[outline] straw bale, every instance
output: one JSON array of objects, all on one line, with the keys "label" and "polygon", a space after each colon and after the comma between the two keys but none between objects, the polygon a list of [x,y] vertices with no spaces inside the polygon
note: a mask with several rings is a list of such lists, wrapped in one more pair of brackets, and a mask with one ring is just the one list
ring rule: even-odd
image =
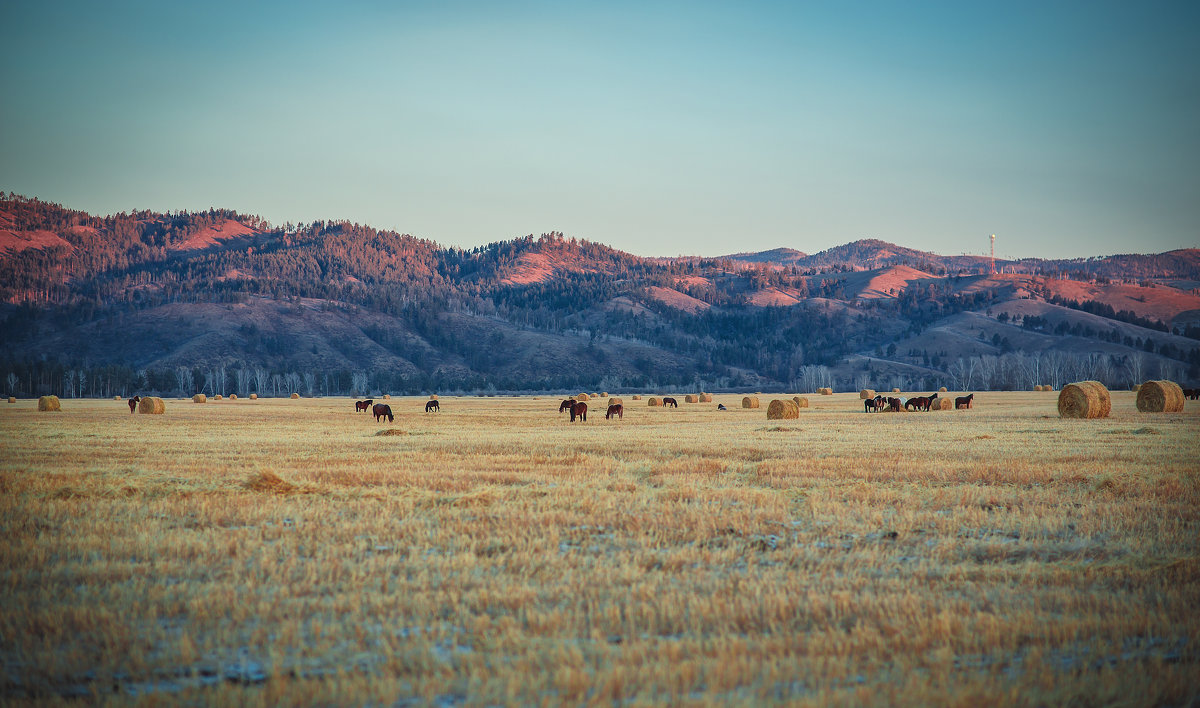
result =
[{"label": "straw bale", "polygon": [[43,396],[39,397],[38,406],[38,411],[51,412],[61,411],[61,404],[59,398],[56,396],[51,395],[49,396]]},{"label": "straw bale", "polygon": [[767,409],[767,417],[769,420],[790,419],[794,419],[799,417],[799,407],[793,400],[785,400],[775,399],[770,402]]},{"label": "straw bale", "polygon": [[1151,380],[1141,384],[1137,393],[1136,401],[1137,409],[1141,412],[1153,413],[1168,412],[1180,412],[1184,410],[1185,400],[1182,389],[1177,383],[1167,380]]},{"label": "straw bale", "polygon": [[1111,400],[1108,390],[1098,381],[1083,381],[1065,385],[1060,392],[1057,403],[1060,417],[1067,418],[1103,418],[1108,417],[1111,411]]}]

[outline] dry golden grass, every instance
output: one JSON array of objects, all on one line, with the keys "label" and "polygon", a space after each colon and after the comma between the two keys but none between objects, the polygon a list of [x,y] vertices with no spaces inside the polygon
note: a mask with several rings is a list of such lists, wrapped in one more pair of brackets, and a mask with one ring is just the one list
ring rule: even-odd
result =
[{"label": "dry golden grass", "polygon": [[1182,413],[1138,414],[1131,392],[1113,392],[1111,418],[1059,419],[1053,398],[1031,393],[989,393],[987,406],[967,414],[865,415],[856,392],[816,398],[800,420],[764,422],[762,410],[740,409],[741,396],[716,395],[730,410],[629,408],[623,420],[568,424],[556,400],[459,398],[439,417],[423,415],[425,399],[396,397],[394,426],[356,415],[346,399],[260,399],[255,406],[174,406],[166,416],[130,416],[124,402],[79,400],[54,418],[17,405],[0,409],[0,703],[88,702],[247,705],[551,705],[667,703],[689,705],[1187,705],[1200,695],[1200,593],[1200,408],[1190,402]]}]

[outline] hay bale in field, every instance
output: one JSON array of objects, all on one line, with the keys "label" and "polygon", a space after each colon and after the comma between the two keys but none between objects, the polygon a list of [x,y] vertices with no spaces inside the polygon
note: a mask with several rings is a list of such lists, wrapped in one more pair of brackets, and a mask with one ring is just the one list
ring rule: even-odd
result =
[{"label": "hay bale in field", "polygon": [[747,396],[742,398],[742,408],[751,409],[760,408],[760,403],[757,396]]},{"label": "hay bale in field", "polygon": [[809,401],[807,397],[796,396],[791,399],[795,402],[798,408],[809,408],[810,406]]},{"label": "hay bale in field", "polygon": [[237,394],[230,394],[229,398],[232,402],[232,400],[237,400],[238,398]]},{"label": "hay bale in field", "polygon": [[438,398],[437,394],[431,394],[429,398],[429,400],[438,400]]},{"label": "hay bale in field", "polygon": [[940,410],[944,411],[953,410],[953,401],[948,397],[940,397],[931,401],[930,409],[931,411],[936,410]]},{"label": "hay bale in field", "polygon": [[142,397],[138,404],[138,412],[145,414],[165,414],[165,403],[161,398],[155,397]]},{"label": "hay bale in field", "polygon": [[11,396],[7,399],[10,404],[16,403],[17,399]]},{"label": "hay bale in field", "polygon": [[1111,411],[1111,399],[1108,391],[1104,385],[1096,381],[1083,381],[1066,385],[1062,389],[1058,398],[1058,409],[1061,418],[1081,418],[1086,419],[1108,417]]},{"label": "hay bale in field", "polygon": [[590,394],[591,399],[596,399],[601,397],[600,393],[599,393],[594,392]]},{"label": "hay bale in field", "polygon": [[698,395],[692,394],[686,394],[685,397],[685,403],[699,403],[700,399]]},{"label": "hay bale in field", "polygon": [[1133,384],[1131,388],[1131,391],[1137,393],[1140,389],[1141,384]]},{"label": "hay bale in field", "polygon": [[632,396],[632,400],[641,400],[642,398],[642,396],[640,395],[636,395],[636,394]]},{"label": "hay bale in field", "polygon": [[1140,412],[1155,413],[1165,412],[1167,413],[1184,411],[1185,399],[1182,389],[1177,383],[1167,380],[1151,380],[1141,384],[1137,393],[1136,402],[1137,408]]},{"label": "hay bale in field", "polygon": [[897,387],[895,387],[892,389],[892,393],[901,393],[901,389]]},{"label": "hay bale in field", "polygon": [[297,393],[293,392],[290,396],[291,399],[299,399],[300,395]]},{"label": "hay bale in field", "polygon": [[944,386],[943,386],[938,389],[939,394],[940,393],[944,393],[948,391],[948,389]]},{"label": "hay bale in field", "polygon": [[197,393],[192,398],[192,402],[198,404],[207,402],[207,396],[201,393]]},{"label": "hay bale in field", "polygon": [[586,393],[580,393],[575,397],[577,401],[585,401],[590,400],[591,397]]},{"label": "hay bale in field", "polygon": [[224,395],[218,394],[214,396],[214,400],[219,401],[223,400],[223,396]]},{"label": "hay bale in field", "polygon": [[114,401],[118,401],[122,400],[122,397],[118,395],[116,396],[114,396],[113,399]]},{"label": "hay bale in field", "polygon": [[710,403],[714,400],[712,394],[708,393],[700,393],[700,403]]},{"label": "hay bale in field", "polygon": [[390,400],[391,398],[390,394],[384,394],[383,399],[386,400]]},{"label": "hay bale in field", "polygon": [[51,412],[61,411],[61,404],[59,398],[56,396],[50,395],[52,396],[40,396],[38,402],[38,411]]},{"label": "hay bale in field", "polygon": [[817,393],[820,395],[833,395],[832,388],[827,387],[817,388]]},{"label": "hay bale in field", "polygon": [[256,393],[252,393],[248,396],[250,400],[257,400],[258,398],[258,394]]},{"label": "hay bale in field", "polygon": [[769,420],[790,419],[794,419],[799,417],[799,407],[793,400],[785,400],[775,399],[770,402],[767,409],[767,417]]},{"label": "hay bale in field", "polygon": [[861,389],[860,392],[860,400],[874,399],[877,394],[875,390],[869,389]]},{"label": "hay bale in field", "polygon": [[617,405],[623,405],[622,399],[618,397],[609,397],[607,404],[608,406]]},{"label": "hay bale in field", "polygon": [[607,392],[601,392],[600,397],[608,398],[611,395]]},{"label": "hay bale in field", "polygon": [[663,404],[661,399],[657,397],[651,397],[647,399],[647,403],[649,407],[661,407]]}]

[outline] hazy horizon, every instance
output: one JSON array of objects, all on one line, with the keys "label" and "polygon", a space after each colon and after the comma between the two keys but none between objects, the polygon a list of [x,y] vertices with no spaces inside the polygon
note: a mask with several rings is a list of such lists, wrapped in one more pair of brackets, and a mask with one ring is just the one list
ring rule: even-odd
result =
[{"label": "hazy horizon", "polygon": [[788,248],[812,253],[867,237],[944,255],[987,252],[987,235],[996,233],[998,257],[1071,258],[1196,247],[1200,207],[1194,166],[1200,156],[1200,50],[1188,36],[1200,10],[1188,3],[1041,3],[999,7],[871,2],[848,7],[761,2],[729,7],[711,3],[617,4],[586,8],[545,3],[350,3],[332,12],[314,3],[192,6],[70,3],[6,7],[0,33],[0,188],[97,214],[229,208],[279,223],[344,219],[464,248],[555,230],[642,256],[717,255]]}]

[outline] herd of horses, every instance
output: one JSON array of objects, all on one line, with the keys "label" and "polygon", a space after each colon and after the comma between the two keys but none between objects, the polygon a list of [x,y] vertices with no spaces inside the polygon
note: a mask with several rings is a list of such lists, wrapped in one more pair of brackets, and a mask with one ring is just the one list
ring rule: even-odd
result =
[{"label": "herd of horses", "polygon": [[[886,397],[879,395],[864,400],[864,412],[899,412],[903,406],[904,410],[928,412],[939,397],[938,393],[934,393],[927,396],[916,396],[902,402],[900,398],[894,397]],[[966,396],[957,397],[953,400],[955,409],[970,409],[973,405],[973,393]]]},{"label": "herd of horses", "polygon": [[1200,399],[1200,389],[1184,388],[1182,390],[1185,398],[1188,399],[1195,400]]},{"label": "herd of horses", "polygon": [[[378,422],[385,416],[389,422],[394,422],[394,415],[389,405],[385,404],[375,404],[372,398],[359,401],[355,401],[355,412],[370,412]],[[436,400],[431,400],[426,403],[425,412],[440,412],[440,403]]]}]

